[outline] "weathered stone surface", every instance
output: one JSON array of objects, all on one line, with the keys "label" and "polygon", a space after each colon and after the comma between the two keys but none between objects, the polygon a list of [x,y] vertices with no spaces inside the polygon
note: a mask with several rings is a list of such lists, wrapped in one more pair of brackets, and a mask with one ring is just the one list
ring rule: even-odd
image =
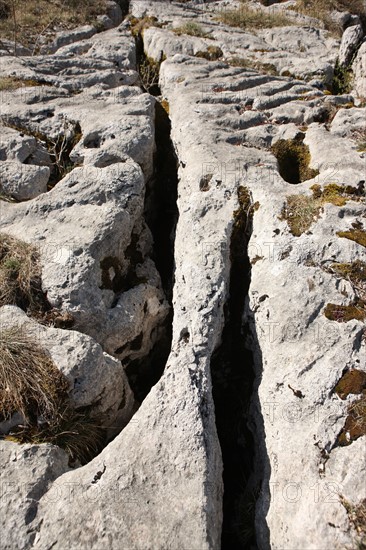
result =
[{"label": "weathered stone surface", "polygon": [[47,191],[47,184],[50,174],[50,169],[46,166],[37,166],[25,164],[14,161],[0,161],[0,192],[21,201],[34,198]]},{"label": "weathered stone surface", "polygon": [[[211,368],[225,339],[232,301],[246,303],[238,314],[243,352],[238,378],[256,377],[251,402],[239,395],[242,423],[250,426],[254,441],[238,436],[252,466],[244,490],[257,494],[255,523],[257,548],[333,548],[340,550],[359,542],[340,495],[353,504],[361,501],[365,435],[343,448],[337,439],[357,394],[342,401],[334,390],[346,369],[356,367],[366,373],[364,323],[356,318],[343,323],[325,317],[326,304],[349,305],[360,291],[333,269],[334,263],[363,261],[363,246],[337,234],[363,225],[364,207],[360,180],[364,180],[364,156],[355,145],[353,129],[361,129],[365,109],[353,108],[353,94],[336,97],[323,92],[323,80],[330,85],[340,44],[315,20],[291,13],[301,26],[244,31],[216,22],[215,9],[238,6],[239,2],[173,3],[132,0],[131,11],[135,17],[155,16],[160,26],[143,31],[145,54],[161,62],[160,87],[171,122],[171,134],[178,160],[178,198],[179,218],[176,230],[171,353],[163,373],[125,429],[89,464],[61,475],[43,496],[29,530],[34,548],[147,549],[219,549],[222,521],[222,458],[216,427],[222,420],[214,410]],[[37,56],[38,66],[5,56],[1,75],[17,71],[32,78],[40,75],[47,81],[47,100],[41,102],[28,90],[24,103],[15,91],[0,107],[6,120],[57,139],[68,126],[70,138],[79,137],[69,156],[78,165],[49,192],[26,204],[1,204],[1,229],[40,245],[43,271],[43,286],[52,305],[73,313],[76,329],[93,337],[104,349],[127,365],[147,358],[158,338],[168,307],[152,257],[152,236],[144,220],[145,183],[154,175],[154,100],[133,85],[137,82],[135,46],[125,24],[115,29],[61,48],[54,57]],[[329,184],[352,186],[355,200],[320,202],[301,236],[292,235],[285,206],[289,196],[311,197]],[[287,183],[286,166],[281,168],[270,147],[281,140],[297,139],[309,147],[308,164],[320,174],[299,184]],[[236,246],[244,249],[252,266],[243,274],[250,289],[243,297],[233,283]],[[211,39],[174,35],[170,29],[190,20],[198,22]],[[211,62],[193,55],[209,45],[220,47],[223,59]],[[295,2],[276,3],[267,8],[254,1],[257,9],[288,10]],[[238,189],[248,189],[250,204],[238,205]],[[249,243],[238,242],[238,226],[244,221]],[[226,519],[226,524],[242,531],[241,516]],[[231,67],[231,58],[241,57],[249,68]],[[360,86],[362,65],[357,65],[355,87]],[[253,211],[252,223],[243,215]],[[226,381],[237,388],[238,379]]]},{"label": "weathered stone surface", "polygon": [[35,535],[31,527],[33,521],[37,514],[39,500],[47,491],[53,482],[62,474],[69,470],[68,463],[68,456],[66,452],[52,445],[21,445],[8,441],[0,440],[0,484],[1,490],[0,507],[1,547],[5,550],[12,550],[16,548],[22,550],[32,547]]},{"label": "weathered stone surface", "polygon": [[362,39],[364,35],[363,29],[361,24],[348,27],[344,32],[342,38],[339,54],[339,64],[342,66],[348,66],[351,62],[355,52]]},{"label": "weathered stone surface", "polygon": [[103,350],[91,337],[74,331],[64,330],[43,326],[28,318],[24,312],[18,308],[11,306],[5,306],[0,309],[0,326],[3,328],[15,326],[34,338],[43,349],[47,350],[55,365],[65,376],[69,383],[69,397],[75,408],[91,407],[91,416],[97,419],[99,424],[107,426],[115,425],[117,418],[120,425],[125,425],[132,415],[134,400],[125,372],[120,362],[107,354]]},{"label": "weathered stone surface", "polygon": [[366,96],[366,42],[364,42],[359,49],[355,60],[352,67],[354,74],[354,88],[356,93],[359,98],[364,99]]}]

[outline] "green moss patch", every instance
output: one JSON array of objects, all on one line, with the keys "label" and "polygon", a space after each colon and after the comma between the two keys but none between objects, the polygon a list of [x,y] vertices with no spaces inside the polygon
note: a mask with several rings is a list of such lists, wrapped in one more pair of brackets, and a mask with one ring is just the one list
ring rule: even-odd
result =
[{"label": "green moss patch", "polygon": [[360,245],[364,247],[366,247],[366,231],[362,229],[351,228],[350,230],[337,232],[337,234],[339,237],[348,239],[355,242]]},{"label": "green moss patch", "polygon": [[339,381],[336,386],[334,390],[341,399],[344,400],[351,394],[355,394],[357,395],[362,394],[365,389],[366,391],[366,372],[355,369],[351,369],[346,372]]},{"label": "green moss patch", "polygon": [[277,159],[279,167],[279,171],[282,178],[289,183],[296,184],[315,178],[319,173],[319,171],[309,167],[311,159],[310,152],[308,146],[303,143],[304,134],[300,133],[298,138],[287,140],[282,139],[278,141],[272,146],[271,150]]},{"label": "green moss patch", "polygon": [[215,61],[219,59],[223,56],[223,53],[221,49],[217,46],[209,46],[206,51],[200,51],[195,54],[195,57],[202,58],[203,58],[209,61]]},{"label": "green moss patch", "polygon": [[361,301],[357,302],[357,303],[345,306],[329,303],[326,306],[324,313],[325,317],[332,321],[341,322],[347,322],[351,320],[356,320],[363,321],[366,317],[366,312],[365,303]]}]

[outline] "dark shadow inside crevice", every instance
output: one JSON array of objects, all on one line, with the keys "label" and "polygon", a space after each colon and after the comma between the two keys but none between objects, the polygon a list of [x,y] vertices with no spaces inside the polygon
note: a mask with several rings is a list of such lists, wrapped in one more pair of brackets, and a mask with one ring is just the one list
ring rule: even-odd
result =
[{"label": "dark shadow inside crevice", "polygon": [[250,264],[247,250],[251,231],[251,219],[256,206],[251,204],[248,191],[244,188],[238,188],[239,208],[234,214],[234,227],[231,240],[230,254],[231,264],[229,291],[229,298],[225,306],[225,322],[221,344],[212,357],[211,365],[217,429],[222,452],[224,468],[223,478],[224,484],[222,542],[221,550],[257,549],[256,520],[256,506],[261,490],[261,473],[257,467],[257,434],[253,427],[250,411],[256,377],[252,348],[247,345],[252,329],[249,322],[243,323],[250,282]]},{"label": "dark shadow inside crevice", "polygon": [[177,197],[178,173],[178,162],[170,136],[171,126],[169,116],[157,100],[155,108],[155,131],[156,151],[154,157],[154,170],[152,178],[147,182],[145,201],[145,219],[152,233],[154,244],[152,257],[159,272],[166,297],[170,305],[170,313],[162,326],[158,329],[159,333],[155,339],[157,343],[146,358],[133,361],[127,366],[126,370],[131,388],[137,400],[141,403],[151,389],[159,380],[163,373],[171,349],[173,316],[172,305],[172,296],[174,281],[174,250],[175,230],[178,218]]}]

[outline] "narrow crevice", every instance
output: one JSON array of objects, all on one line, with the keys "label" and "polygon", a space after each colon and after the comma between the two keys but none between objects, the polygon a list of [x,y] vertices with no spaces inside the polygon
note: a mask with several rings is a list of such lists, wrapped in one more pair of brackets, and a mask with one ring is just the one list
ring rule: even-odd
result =
[{"label": "narrow crevice", "polygon": [[228,301],[225,306],[225,325],[223,330],[221,344],[213,356],[211,365],[217,429],[222,452],[224,468],[223,478],[224,482],[222,550],[230,550],[256,548],[255,523],[255,508],[260,488],[253,483],[255,445],[253,435],[248,426],[250,405],[255,377],[252,352],[245,346],[250,327],[243,324],[243,316],[250,283],[250,264],[247,251],[251,230],[251,218],[256,206],[251,204],[248,191],[242,187],[238,189],[239,208],[234,214],[234,224],[230,247],[231,266]]},{"label": "narrow crevice", "polygon": [[[152,176],[146,185],[145,208],[145,219],[152,233],[154,245],[152,258],[160,275],[164,292],[170,306],[170,312],[155,338],[157,343],[147,357],[142,359],[133,361],[127,366],[126,371],[131,388],[137,400],[141,403],[151,389],[158,381],[162,375],[171,349],[173,312],[172,307],[172,294],[174,282],[174,249],[175,231],[178,218],[177,197],[178,175],[178,163],[171,137],[171,123],[168,115],[161,102],[156,99],[155,108],[155,136],[156,150],[154,156],[154,170]],[[140,63],[143,50],[142,36],[140,35],[136,38],[138,45]]]}]

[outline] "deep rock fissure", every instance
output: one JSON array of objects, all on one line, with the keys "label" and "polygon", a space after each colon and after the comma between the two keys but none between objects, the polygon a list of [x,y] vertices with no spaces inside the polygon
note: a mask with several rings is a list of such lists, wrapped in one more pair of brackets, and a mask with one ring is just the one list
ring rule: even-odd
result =
[{"label": "deep rock fissure", "polygon": [[224,486],[223,509],[222,550],[256,548],[255,524],[255,506],[259,489],[253,481],[255,441],[252,433],[248,427],[250,401],[255,377],[252,352],[245,346],[250,327],[243,323],[243,317],[250,284],[250,264],[247,250],[251,232],[251,206],[242,204],[236,214],[236,219],[230,245],[231,271],[230,269],[229,297],[224,309],[225,315],[225,324],[222,334],[221,344],[212,357],[211,368],[213,383],[213,394],[215,405],[217,430],[222,452],[224,471],[223,476]]},{"label": "deep rock fissure", "polygon": [[156,99],[155,110],[155,136],[156,150],[154,156],[154,170],[152,178],[147,182],[145,201],[145,219],[152,233],[154,244],[153,259],[160,274],[164,291],[170,306],[170,312],[163,326],[159,328],[160,333],[156,344],[147,358],[131,362],[126,369],[130,384],[137,400],[141,402],[149,392],[152,386],[156,384],[162,375],[171,349],[173,312],[172,307],[172,293],[174,281],[174,246],[175,230],[178,218],[177,197],[178,173],[178,163],[171,137],[171,125],[169,117],[160,102]]}]

